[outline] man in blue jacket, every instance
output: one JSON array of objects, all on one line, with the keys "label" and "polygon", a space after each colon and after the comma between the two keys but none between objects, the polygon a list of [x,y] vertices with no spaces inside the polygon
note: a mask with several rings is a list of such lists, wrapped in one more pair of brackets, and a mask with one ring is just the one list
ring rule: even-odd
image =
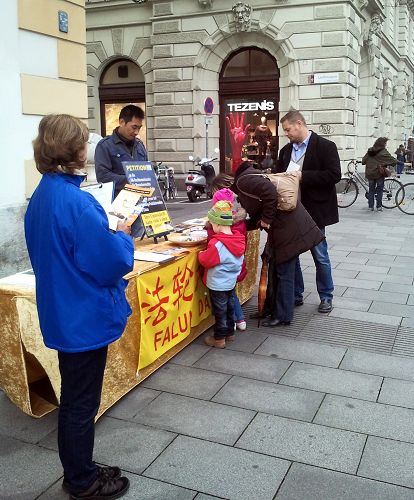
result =
[{"label": "man in blue jacket", "polygon": [[96,178],[98,182],[115,182],[115,196],[120,192],[127,182],[126,176],[122,166],[122,161],[148,161],[148,157],[146,149],[142,141],[137,137],[142,127],[145,116],[144,111],[140,108],[134,105],[127,105],[121,111],[119,117],[119,126],[113,131],[112,135],[103,138],[97,145],[95,151],[95,166]]},{"label": "man in blue jacket", "polygon": [[127,226],[120,224],[115,234],[109,230],[107,217],[101,205],[88,193],[81,190],[80,185],[86,175],[82,172],[86,158],[86,145],[88,130],[85,124],[70,115],[47,115],[39,123],[39,134],[33,144],[35,161],[42,178],[30,201],[25,217],[25,237],[36,280],[36,296],[40,327],[45,345],[58,351],[61,388],[58,428],[58,440],[59,454],[64,470],[63,488],[69,492],[71,499],[118,498],[128,490],[129,480],[122,476],[119,467],[99,467],[92,461],[94,442],[94,420],[99,407],[108,346],[122,335],[131,310],[125,296],[126,281],[122,277],[133,269],[133,245]]}]

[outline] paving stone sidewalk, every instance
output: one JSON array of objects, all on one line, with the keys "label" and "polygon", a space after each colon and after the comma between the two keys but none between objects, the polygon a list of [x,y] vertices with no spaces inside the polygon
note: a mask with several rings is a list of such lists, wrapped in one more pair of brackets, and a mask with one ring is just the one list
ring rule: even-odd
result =
[{"label": "paving stone sidewalk", "polygon": [[[202,337],[189,346],[108,411],[97,423],[96,460],[103,464],[117,464],[125,470],[131,481],[130,492],[123,498],[142,500],[205,500],[215,498],[242,500],[375,500],[414,499],[414,218],[395,210],[380,213],[367,211],[365,200],[360,198],[354,206],[341,212],[341,222],[327,230],[336,288],[333,312],[328,315],[318,315],[314,268],[310,254],[302,257],[306,287],[305,305],[296,309],[294,322],[288,327],[266,329],[249,319],[247,332],[238,334],[236,340],[223,351],[203,346]],[[39,420],[31,419],[18,410],[0,392],[0,499],[67,499],[61,488],[62,473],[56,447],[57,412]],[[255,310],[255,298],[245,306],[246,314]]]}]

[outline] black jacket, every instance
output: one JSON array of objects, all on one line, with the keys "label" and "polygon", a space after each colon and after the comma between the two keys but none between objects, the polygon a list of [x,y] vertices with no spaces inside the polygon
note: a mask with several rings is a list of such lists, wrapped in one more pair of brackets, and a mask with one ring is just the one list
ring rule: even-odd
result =
[{"label": "black jacket", "polygon": [[323,240],[323,235],[302,204],[298,202],[296,209],[290,212],[277,210],[277,192],[270,180],[264,177],[261,172],[250,166],[242,164],[236,172],[233,189],[237,194],[242,207],[248,212],[250,218],[247,222],[247,229],[255,229],[260,220],[271,225],[270,233],[276,264],[285,262],[312,248]]},{"label": "black jacket", "polygon": [[[301,201],[319,227],[323,227],[337,223],[339,219],[335,184],[341,179],[341,169],[339,156],[335,143],[320,136],[314,132],[312,132],[306,151],[302,170],[301,191]],[[291,160],[292,144],[288,143],[280,151],[276,167],[276,172],[285,172]]]}]

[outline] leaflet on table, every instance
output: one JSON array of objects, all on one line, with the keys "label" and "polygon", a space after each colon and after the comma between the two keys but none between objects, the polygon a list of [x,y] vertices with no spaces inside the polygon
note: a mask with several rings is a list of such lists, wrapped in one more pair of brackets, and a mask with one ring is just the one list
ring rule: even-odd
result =
[{"label": "leaflet on table", "polygon": [[107,214],[110,229],[115,230],[119,221],[126,221],[127,225],[131,227],[142,212],[144,208],[146,199],[152,196],[154,189],[152,188],[137,186],[126,184],[117,196],[110,207]]},{"label": "leaflet on table", "polygon": [[145,233],[147,237],[155,237],[167,234],[173,230],[172,224],[154,172],[152,167],[151,162],[140,162],[133,161],[129,162],[122,162],[123,167],[129,184],[142,187],[153,188],[154,190],[151,196],[142,199],[142,205],[141,218],[144,225]]}]

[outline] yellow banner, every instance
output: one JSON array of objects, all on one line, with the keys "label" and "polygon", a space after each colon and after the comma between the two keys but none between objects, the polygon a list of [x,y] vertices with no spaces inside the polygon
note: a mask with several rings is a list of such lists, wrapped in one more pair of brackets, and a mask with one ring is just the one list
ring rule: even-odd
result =
[{"label": "yellow banner", "polygon": [[200,276],[197,252],[192,252],[188,255],[168,265],[142,275],[137,280],[137,286],[141,320],[141,334],[139,364],[139,370],[152,363],[163,354],[179,343],[190,334],[191,327],[196,326],[211,314],[209,296]]}]

